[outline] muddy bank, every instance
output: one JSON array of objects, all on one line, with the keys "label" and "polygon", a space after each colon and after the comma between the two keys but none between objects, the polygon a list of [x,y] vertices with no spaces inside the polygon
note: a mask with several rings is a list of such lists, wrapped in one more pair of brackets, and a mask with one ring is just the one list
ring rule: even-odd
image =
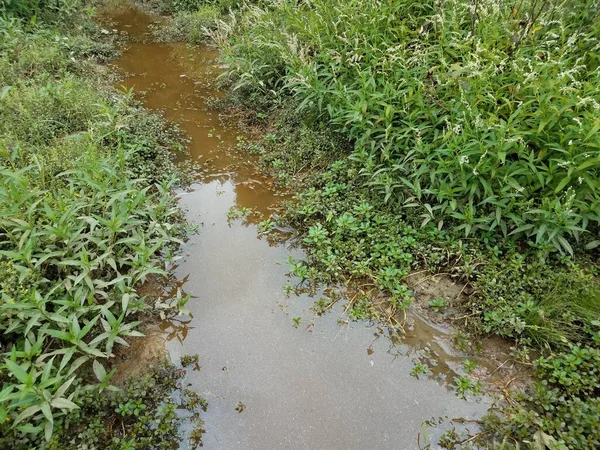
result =
[{"label": "muddy bank", "polygon": [[[165,323],[163,327],[168,338],[168,349],[174,361],[187,354],[200,354],[200,369],[187,377],[191,387],[209,400],[204,447],[208,449],[307,448],[346,449],[350,448],[407,449],[419,448],[417,440],[424,421],[441,418],[479,417],[489,408],[489,398],[465,401],[457,398],[449,386],[462,359],[445,344],[442,331],[415,318],[407,345],[393,345],[381,329],[364,323],[345,323],[342,305],[335,306],[326,316],[315,319],[311,308],[315,299],[307,296],[286,298],[282,286],[299,282],[288,278],[286,261],[290,255],[298,258],[302,255],[284,244],[274,246],[259,238],[255,224],[227,220],[231,208],[251,208],[268,218],[283,193],[276,190],[270,181],[259,174],[251,158],[227,149],[236,144],[240,131],[221,126],[217,112],[206,109],[206,99],[216,93],[210,86],[219,69],[214,49],[155,43],[146,35],[153,18],[133,8],[118,8],[104,14],[114,22],[114,28],[130,37],[113,66],[124,75],[124,88],[133,88],[146,107],[164,111],[166,117],[179,124],[190,138],[189,158],[204,165],[190,191],[180,192],[181,204],[188,212],[188,220],[200,225],[200,232],[190,240],[174,273],[194,297],[187,305],[195,317],[187,323]],[[428,348],[437,364],[433,379],[418,380],[410,375],[416,351]],[[451,425],[447,423],[426,433],[432,441]]]}]

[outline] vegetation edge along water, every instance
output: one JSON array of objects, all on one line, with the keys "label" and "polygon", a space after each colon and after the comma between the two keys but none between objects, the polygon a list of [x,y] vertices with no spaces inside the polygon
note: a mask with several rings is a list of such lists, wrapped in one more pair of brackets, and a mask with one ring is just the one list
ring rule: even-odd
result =
[{"label": "vegetation edge along water", "polygon": [[[407,282],[414,271],[449,274],[469,294],[449,303],[439,298],[430,306],[464,318],[467,332],[476,337],[493,333],[514,340],[514,358],[534,366],[534,381],[524,390],[511,392],[501,412],[490,412],[478,437],[447,436],[441,443],[444,447],[476,445],[484,448],[591,449],[600,447],[600,402],[598,381],[600,357],[600,299],[597,272],[600,124],[600,15],[598,2],[586,0],[445,1],[327,0],[293,1],[179,0],[143,0],[142,4],[171,17],[168,24],[155,32],[159,39],[218,45],[226,69],[220,81],[230,94],[222,103],[241,114],[249,125],[264,128],[264,138],[241,146],[260,156],[263,166],[283,183],[300,191],[278,222],[293,226],[307,251],[306,261],[290,261],[293,273],[315,283],[366,282],[387,295],[389,318],[404,310],[414,298]],[[371,293],[355,297],[348,310],[355,319],[379,315]],[[264,232],[276,225],[271,218],[260,225]],[[327,301],[318,301],[315,310],[327,311]]]},{"label": "vegetation edge along water", "polygon": [[115,376],[123,351],[156,317],[184,311],[187,296],[180,293],[170,300],[137,293],[144,281],[164,279],[188,228],[173,191],[183,177],[172,161],[172,152],[180,150],[178,130],[166,125],[160,116],[141,108],[128,93],[117,92],[111,85],[114,78],[102,64],[116,53],[110,33],[95,23],[94,2],[72,0],[1,0],[0,5],[0,305],[0,447],[4,449],[167,449],[181,442],[181,423],[190,420],[190,446],[199,446],[204,428],[200,414],[207,402],[181,384],[186,369],[161,361],[149,361],[154,369],[141,373]]}]

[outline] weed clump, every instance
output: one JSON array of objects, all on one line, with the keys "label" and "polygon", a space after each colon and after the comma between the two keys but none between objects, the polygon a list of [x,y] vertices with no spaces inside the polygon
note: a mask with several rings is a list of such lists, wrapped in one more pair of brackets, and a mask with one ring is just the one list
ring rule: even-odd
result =
[{"label": "weed clump", "polygon": [[[98,59],[110,54],[111,41],[97,42],[98,31],[91,21],[93,10],[77,2],[26,1],[22,2],[0,2],[0,194],[0,330],[3,336],[0,375],[0,447],[5,448],[170,448],[178,433],[175,406],[168,398],[174,377],[173,371],[131,383],[125,392],[116,393],[110,382],[115,372],[111,357],[115,348],[141,335],[143,320],[155,311],[136,291],[149,277],[165,276],[165,259],[173,255],[187,232],[172,189],[178,180],[168,150],[176,148],[175,133],[133,103],[130,96],[115,93],[96,64]],[[179,295],[171,302],[159,304],[161,311],[182,311],[188,297]],[[155,390],[165,388],[165,398],[155,397]]]},{"label": "weed clump", "polygon": [[597,245],[599,190],[595,181],[600,167],[593,149],[598,148],[598,50],[600,46],[596,4],[580,0],[565,2],[489,2],[475,6],[463,0],[440,3],[320,0],[308,3],[282,2],[259,10],[252,8],[213,33],[229,66],[226,78],[236,92],[248,99],[261,98],[277,104],[292,96],[298,104],[298,110],[313,120],[326,120],[355,143],[351,157],[360,163],[360,173],[384,200],[419,209],[423,221],[457,229],[467,236],[497,234],[570,254],[580,239],[591,247]]},{"label": "weed clump", "polygon": [[517,340],[523,346],[536,349],[568,349],[570,345],[586,343],[591,338],[587,329],[592,322],[600,317],[600,307],[598,282],[592,273],[567,260],[562,263],[548,264],[519,254],[515,254],[510,257],[487,264],[481,271],[475,283],[478,292],[471,300],[473,310],[481,320],[479,324],[471,323],[485,333],[490,332]]},{"label": "weed clump", "polygon": [[171,42],[186,42],[194,44],[198,44],[210,42],[208,37],[210,32],[216,28],[218,20],[220,20],[222,15],[220,8],[214,5],[204,5],[195,10],[178,12],[168,19],[171,21],[165,26],[160,27],[155,30],[154,34],[158,41]]},{"label": "weed clump", "polygon": [[[182,381],[186,373],[171,365],[166,365],[141,378],[130,378],[119,392],[99,394],[93,390],[85,390],[78,399],[80,408],[72,412],[59,422],[51,440],[46,447],[50,450],[62,450],[103,447],[112,450],[131,450],[140,448],[152,450],[170,449],[179,444],[183,437],[180,430],[183,423],[188,422],[195,426],[194,431],[189,437],[193,449],[202,445],[203,424],[200,414],[206,410],[206,401],[182,387]],[[178,396],[183,398],[181,404],[176,400]],[[184,410],[185,416],[177,411]]]},{"label": "weed clump", "polygon": [[499,447],[504,442],[504,448],[517,448],[524,445],[528,448],[544,448],[539,445],[545,441],[547,448],[568,449],[594,449],[600,447],[600,399],[598,383],[600,360],[600,322],[594,321],[587,329],[592,344],[582,346],[570,344],[568,349],[560,353],[539,359],[535,364],[536,380],[531,390],[516,395],[516,400],[504,409],[501,415],[494,412],[487,415],[485,422],[485,429],[493,434],[493,439],[487,444]]}]

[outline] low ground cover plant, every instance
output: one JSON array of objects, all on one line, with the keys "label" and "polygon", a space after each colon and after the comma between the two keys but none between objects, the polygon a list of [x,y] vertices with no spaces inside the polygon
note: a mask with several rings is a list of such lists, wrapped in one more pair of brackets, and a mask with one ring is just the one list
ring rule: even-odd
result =
[{"label": "low ground cover plant", "polygon": [[175,42],[188,42],[194,44],[206,43],[209,32],[215,29],[218,21],[222,16],[222,10],[218,6],[212,5],[205,5],[201,9],[194,11],[181,11],[174,14],[170,19],[168,25],[164,25],[157,27],[154,34],[158,41]]},{"label": "low ground cover plant", "polygon": [[[169,448],[178,433],[173,402],[168,399],[172,389],[159,383],[173,376],[151,375],[127,392],[116,392],[110,381],[116,370],[112,356],[118,346],[127,345],[128,340],[142,335],[143,321],[152,315],[156,305],[163,311],[182,309],[187,298],[181,295],[168,303],[150,303],[135,291],[148,277],[165,275],[165,259],[171,257],[185,236],[186,227],[171,188],[177,182],[168,149],[177,147],[174,133],[157,117],[136,106],[130,95],[114,92],[97,62],[113,54],[112,45],[92,22],[93,10],[83,2],[47,1],[14,2],[6,0],[0,3],[0,332],[0,447],[17,449],[42,448]],[[155,400],[154,390],[165,390],[164,402]],[[111,426],[121,427],[116,433]]]}]

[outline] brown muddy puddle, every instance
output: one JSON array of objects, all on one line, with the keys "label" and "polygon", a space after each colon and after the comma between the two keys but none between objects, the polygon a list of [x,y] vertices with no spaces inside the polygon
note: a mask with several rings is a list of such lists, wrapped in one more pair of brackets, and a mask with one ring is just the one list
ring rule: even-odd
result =
[{"label": "brown muddy puddle", "polygon": [[[206,109],[206,97],[216,94],[210,85],[219,70],[216,51],[207,48],[155,43],[143,37],[153,19],[144,13],[124,6],[103,13],[118,31],[130,35],[121,56],[112,64],[126,76],[122,84],[127,88],[133,87],[146,107],[163,111],[167,118],[177,123],[190,136],[190,158],[207,164],[190,191],[180,193],[180,200],[189,220],[200,225],[199,233],[191,237],[174,275],[185,282],[185,290],[195,295],[187,306],[194,316],[190,321],[165,322],[163,328],[172,360],[177,362],[182,355],[200,354],[200,370],[189,373],[187,382],[209,401],[204,442],[205,449],[414,449],[424,446],[422,422],[446,417],[446,424],[426,430],[431,444],[454,418],[478,418],[486,412],[490,399],[466,400],[459,399],[448,386],[461,363],[462,355],[452,353],[443,332],[417,319],[405,345],[393,345],[379,328],[363,323],[339,324],[344,312],[341,303],[322,317],[314,318],[311,308],[315,299],[308,296],[286,298],[282,287],[290,282],[286,261],[290,255],[298,259],[302,253],[285,245],[271,245],[259,236],[255,225],[226,219],[231,206],[253,208],[268,217],[281,195],[257,170],[249,157],[226,150],[237,143],[239,131],[221,126],[217,112]],[[419,380],[410,375],[414,357],[424,350],[438,362],[431,377]],[[185,441],[180,448],[190,448]]]}]

